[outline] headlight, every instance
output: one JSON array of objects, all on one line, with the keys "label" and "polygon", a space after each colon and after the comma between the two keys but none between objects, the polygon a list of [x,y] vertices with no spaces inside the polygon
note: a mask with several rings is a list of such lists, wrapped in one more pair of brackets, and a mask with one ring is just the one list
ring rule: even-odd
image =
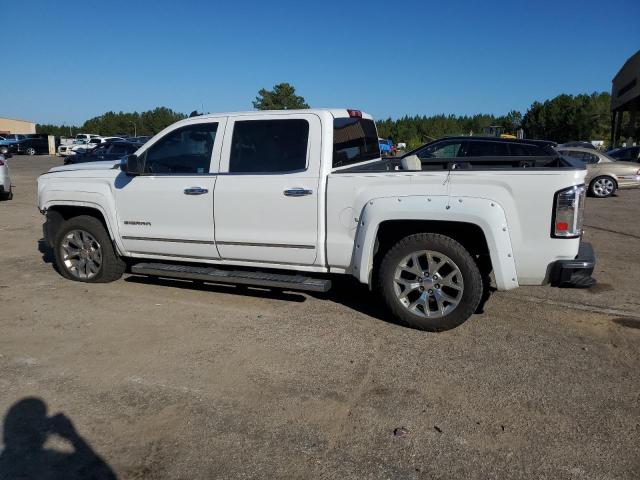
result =
[{"label": "headlight", "polygon": [[555,238],[576,238],[581,236],[582,231],[586,190],[584,185],[580,185],[567,188],[556,192],[554,199],[554,209],[552,219],[551,236]]}]

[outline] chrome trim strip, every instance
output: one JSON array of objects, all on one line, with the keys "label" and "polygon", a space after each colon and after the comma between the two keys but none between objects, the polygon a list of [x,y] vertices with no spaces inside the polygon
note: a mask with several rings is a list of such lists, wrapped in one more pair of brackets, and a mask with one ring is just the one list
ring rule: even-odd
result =
[{"label": "chrome trim strip", "polygon": [[317,247],[310,245],[282,244],[256,243],[244,242],[222,242],[206,241],[182,239],[172,239],[164,238],[146,237],[124,236],[123,235],[122,240],[151,241],[159,242],[180,243],[202,244],[211,245],[221,245],[238,246],[261,247],[287,248],[306,249],[314,249]]},{"label": "chrome trim strip", "polygon": [[291,248],[304,249],[314,249],[317,247],[310,245],[284,244],[257,243],[245,242],[219,241],[215,243],[218,245],[240,246],[261,247]]},{"label": "chrome trim strip", "polygon": [[137,257],[140,258],[144,258],[153,257],[151,258],[162,257],[180,258],[189,259],[205,259],[215,261],[215,264],[227,265],[229,261],[233,261],[242,262],[248,264],[266,264],[281,265],[305,267],[314,266],[301,263],[276,261],[262,261],[248,260],[233,258],[224,258],[207,256],[187,255],[160,253],[152,253],[136,251],[130,251],[131,254],[143,255],[146,257]]},{"label": "chrome trim strip", "polygon": [[204,244],[209,245],[215,245],[215,241],[202,241],[198,240],[178,239],[159,238],[149,237],[122,236],[122,239],[125,240],[150,241],[163,242],[180,243]]},{"label": "chrome trim strip", "polygon": [[148,257],[165,257],[186,258],[216,260],[221,260],[220,257],[190,255],[169,254],[165,253],[153,253],[137,251],[130,251],[129,253],[133,254],[144,255]]}]

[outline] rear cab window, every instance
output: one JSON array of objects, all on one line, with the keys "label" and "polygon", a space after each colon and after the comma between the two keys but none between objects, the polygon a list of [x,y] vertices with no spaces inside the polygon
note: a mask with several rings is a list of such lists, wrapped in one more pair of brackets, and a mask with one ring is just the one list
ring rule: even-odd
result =
[{"label": "rear cab window", "polygon": [[346,166],[366,161],[377,159],[381,157],[380,148],[376,127],[374,121],[370,119],[355,117],[347,118],[334,118],[334,129],[333,160],[332,164],[333,168]]}]

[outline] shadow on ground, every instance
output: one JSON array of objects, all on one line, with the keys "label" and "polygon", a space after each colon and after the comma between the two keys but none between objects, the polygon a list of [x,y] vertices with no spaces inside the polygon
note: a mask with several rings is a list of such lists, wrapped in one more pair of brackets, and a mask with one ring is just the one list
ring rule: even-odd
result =
[{"label": "shadow on ground", "polygon": [[[330,291],[326,293],[304,292],[307,294],[319,299],[331,301],[379,320],[396,325],[407,326],[389,314],[378,295],[371,292],[367,286],[362,284],[353,277],[346,275],[335,275],[331,277],[332,287]],[[164,278],[134,275],[125,278],[126,282],[161,286],[215,293],[220,293],[301,303],[307,300],[305,294],[279,289],[209,283],[202,281]],[[480,314],[484,313],[484,307],[491,294],[495,290],[488,275],[483,275],[483,294],[479,305],[475,313]],[[47,244],[44,239],[39,239],[38,248],[44,262],[55,265],[53,250]]]},{"label": "shadow on ground", "polygon": [[46,242],[43,237],[37,241],[37,246],[38,250],[42,255],[42,259],[45,263],[54,264],[54,254],[53,250]]},{"label": "shadow on ground", "polygon": [[[33,397],[27,397],[20,400],[10,407],[4,418],[3,433],[4,448],[0,456],[0,479],[63,479],[67,480],[84,479],[109,480],[115,479],[116,475],[106,462],[95,452],[84,438],[79,435],[70,419],[61,413],[47,417],[47,406],[43,400]],[[57,437],[72,447],[71,451],[45,448],[45,443],[52,437]]]}]

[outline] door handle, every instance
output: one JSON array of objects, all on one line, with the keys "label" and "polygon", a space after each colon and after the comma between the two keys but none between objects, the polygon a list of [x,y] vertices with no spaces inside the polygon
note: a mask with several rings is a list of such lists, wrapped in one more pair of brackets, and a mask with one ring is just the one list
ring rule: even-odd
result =
[{"label": "door handle", "polygon": [[298,187],[294,188],[288,189],[283,192],[285,196],[296,197],[311,195],[314,192],[311,190]]},{"label": "door handle", "polygon": [[200,195],[208,193],[208,189],[207,189],[200,187],[190,187],[192,188],[188,188],[184,189],[184,194],[189,195]]}]

